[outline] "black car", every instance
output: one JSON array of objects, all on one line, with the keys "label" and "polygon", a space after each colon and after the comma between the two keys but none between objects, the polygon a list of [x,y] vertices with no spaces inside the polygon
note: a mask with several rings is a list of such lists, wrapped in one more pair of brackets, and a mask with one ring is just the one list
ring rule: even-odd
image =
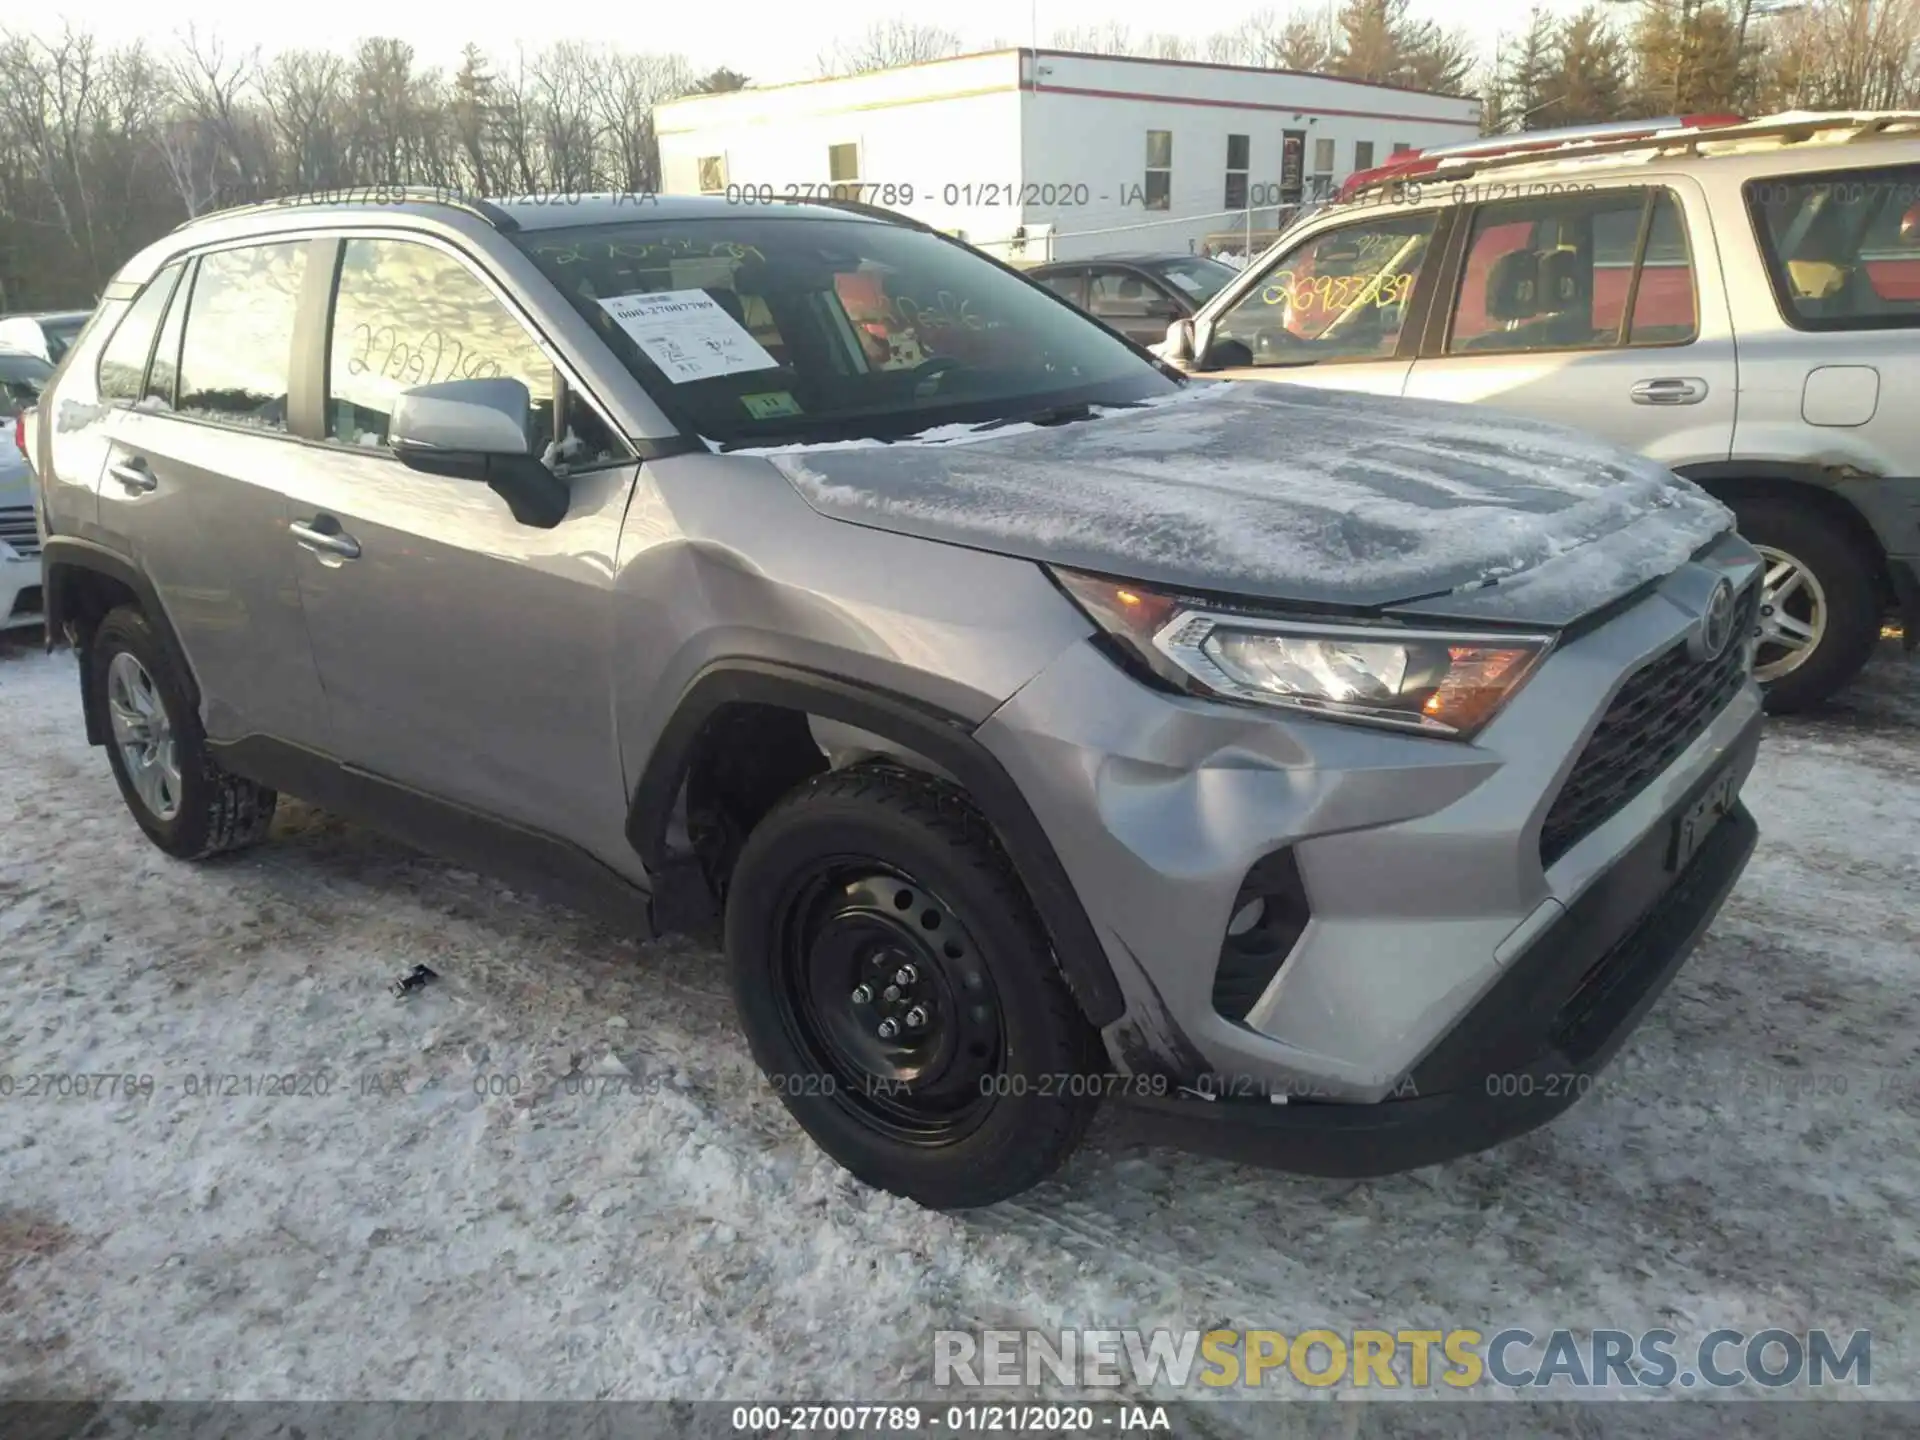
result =
[{"label": "black car", "polygon": [[1162,341],[1171,322],[1189,317],[1239,272],[1222,262],[1193,254],[1172,252],[1107,256],[1083,260],[1048,263],[1028,270],[1028,275],[1138,343],[1150,345]]}]

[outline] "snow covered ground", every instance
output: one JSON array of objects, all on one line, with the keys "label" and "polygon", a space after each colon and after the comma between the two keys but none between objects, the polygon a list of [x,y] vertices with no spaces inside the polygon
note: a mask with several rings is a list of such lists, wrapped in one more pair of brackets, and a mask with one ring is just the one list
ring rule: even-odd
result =
[{"label": "snow covered ground", "polygon": [[[1914,995],[1920,937],[1920,670],[1889,652],[1828,718],[1774,725],[1748,793],[1764,829],[1762,848],[1721,920],[1600,1089],[1551,1127],[1492,1154],[1364,1185],[1297,1179],[1144,1147],[1111,1110],[1063,1176],[1017,1203],[956,1219],[860,1188],[819,1155],[757,1081],[712,950],[694,942],[639,945],[298,805],[283,804],[274,844],[222,863],[190,868],[148,846],[124,812],[102,755],[83,743],[71,657],[0,641],[0,1072],[114,1072],[154,1078],[151,1098],[0,1098],[0,1397],[473,1398],[928,1396],[933,1330],[987,1326],[1499,1327],[1872,1328],[1876,1395],[1917,1398],[1914,1278],[1920,1253],[1920,1032]],[[195,1096],[191,1076],[331,1075],[327,1094]],[[402,1004],[386,987],[419,961],[443,978]],[[625,1073],[641,1094],[597,1095],[566,1076]]]}]

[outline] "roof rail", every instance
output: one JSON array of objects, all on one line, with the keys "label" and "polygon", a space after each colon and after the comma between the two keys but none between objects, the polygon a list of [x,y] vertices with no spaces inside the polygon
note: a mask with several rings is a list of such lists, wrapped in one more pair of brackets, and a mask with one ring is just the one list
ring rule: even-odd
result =
[{"label": "roof rail", "polygon": [[323,188],[226,208],[188,219],[174,228],[174,234],[214,220],[288,209],[326,209],[355,204],[382,205],[418,204],[446,206],[478,217],[497,230],[508,233],[521,228],[512,216],[489,200],[468,196],[449,187],[429,187],[375,184]]},{"label": "roof rail", "polygon": [[1681,117],[1693,123],[1653,131],[1637,128],[1588,140],[1553,139],[1538,143],[1523,140],[1488,151],[1426,151],[1350,177],[1337,196],[1343,203],[1380,186],[1416,180],[1455,180],[1489,170],[1639,151],[1662,153],[1697,152],[1703,144],[1727,144],[1752,139],[1771,139],[1790,144],[1824,132],[1849,131],[1848,143],[1876,138],[1895,126],[1920,126],[1920,110],[1856,113],[1790,112],[1751,120],[1717,116]]}]

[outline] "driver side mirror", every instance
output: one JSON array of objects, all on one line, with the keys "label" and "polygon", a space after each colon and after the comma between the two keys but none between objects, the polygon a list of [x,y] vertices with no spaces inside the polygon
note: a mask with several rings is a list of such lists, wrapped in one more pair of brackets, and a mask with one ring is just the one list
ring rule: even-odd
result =
[{"label": "driver side mirror", "polygon": [[411,388],[397,397],[388,425],[388,445],[402,463],[419,472],[455,478],[480,480],[507,502],[516,522],[550,530],[564,518],[571,502],[569,488],[530,452],[531,397],[524,383],[507,377],[450,381]]}]

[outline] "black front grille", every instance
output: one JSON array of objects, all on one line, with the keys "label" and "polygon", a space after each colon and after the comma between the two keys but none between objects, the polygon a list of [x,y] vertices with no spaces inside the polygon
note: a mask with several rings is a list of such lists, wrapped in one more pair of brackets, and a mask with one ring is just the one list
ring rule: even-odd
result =
[{"label": "black front grille", "polygon": [[35,556],[41,552],[33,508],[29,506],[0,507],[0,540],[10,545],[15,551],[24,556]]},{"label": "black front grille", "polygon": [[1694,660],[1684,640],[1675,644],[1634,674],[1619,691],[1573,767],[1547,815],[1539,840],[1542,863],[1549,866],[1641,792],[1693,742],[1747,681],[1748,645],[1758,602],[1758,584],[1752,584],[1736,599],[1733,641],[1716,661]]}]

